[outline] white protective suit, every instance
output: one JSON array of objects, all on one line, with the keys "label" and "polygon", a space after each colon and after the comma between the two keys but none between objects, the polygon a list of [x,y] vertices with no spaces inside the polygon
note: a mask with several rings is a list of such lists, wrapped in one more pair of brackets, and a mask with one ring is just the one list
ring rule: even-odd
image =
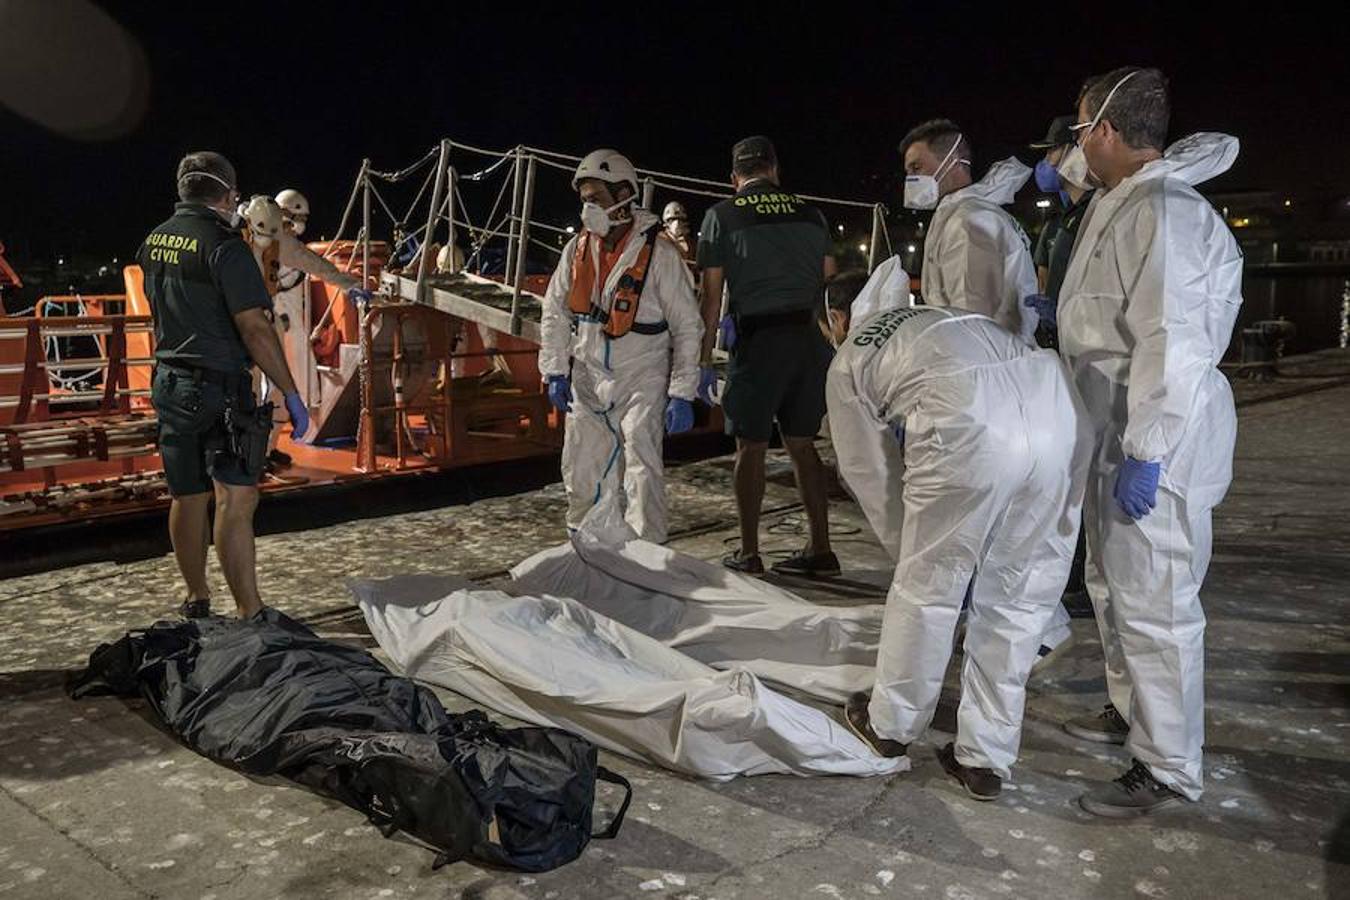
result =
[{"label": "white protective suit", "polygon": [[1013,157],[993,165],[982,180],[942,197],[928,227],[921,274],[923,299],[927,305],[957,308],[986,315],[1033,345],[1038,318],[1034,310],[1024,307],[1023,298],[1038,293],[1038,284],[1030,249],[1030,240],[1018,222],[1001,206],[1012,203],[1015,195],[1033,172]]},{"label": "white protective suit", "polygon": [[[571,375],[573,395],[572,410],[566,421],[561,473],[568,498],[567,526],[578,528],[587,510],[605,494],[622,488],[626,502],[625,518],[643,538],[659,543],[667,537],[667,511],[663,471],[664,414],[668,396],[692,400],[696,395],[700,346],[703,327],[690,273],[674,244],[661,237],[655,242],[636,318],[642,324],[668,323],[668,331],[652,335],[631,332],[617,339],[607,338],[598,322],[575,319],[568,306],[576,236],[564,248],[543,300],[541,348],[537,359],[542,376]],[[599,290],[599,307],[609,310],[617,284],[642,250],[646,230],[661,225],[652,213],[635,207],[625,249]]]},{"label": "white protective suit", "polygon": [[[280,266],[278,276],[280,289],[273,299],[274,325],[286,356],[291,373],[303,400],[308,405],[316,404],[318,399],[313,393],[317,383],[309,340],[310,332],[308,288],[305,275],[333,285],[344,291],[360,285],[359,278],[341,271],[330,261],[312,251],[292,233],[283,230],[278,237],[280,244],[278,259]],[[269,451],[276,447],[281,425],[289,420],[281,391],[263,375],[264,395],[273,405],[273,428],[269,438]],[[294,435],[294,439],[300,439],[303,435]]]},{"label": "white protective suit", "polygon": [[[829,420],[840,473],[897,566],[887,601],[870,710],[871,725],[881,737],[909,743],[926,731],[937,705],[963,599],[971,587],[955,756],[964,765],[989,768],[1005,778],[1017,756],[1028,675],[1051,622],[1064,615],[1060,601],[1075,549],[1090,438],[1062,362],[1052,351],[1036,350],[985,316],[920,306],[887,310],[854,322],[827,375]],[[892,434],[896,424],[906,427],[903,447]]]},{"label": "white protective suit", "polygon": [[[1102,636],[1111,701],[1131,725],[1126,747],[1160,781],[1194,800],[1202,791],[1204,616],[1198,596],[1211,554],[1211,509],[1221,501],[1230,483],[1237,417],[1230,386],[1217,367],[1229,344],[1241,302],[1242,256],[1233,236],[1215,209],[1191,186],[1226,172],[1238,154],[1238,140],[1222,134],[1197,134],[1180,141],[1111,191],[1097,190],[1089,206],[1060,295],[1058,318],[1060,343],[1095,431],[1094,455],[1086,494],[1087,580]],[[1124,515],[1112,497],[1123,456],[1162,463],[1156,509],[1137,522]]]},{"label": "white protective suit", "polygon": [[522,720],[571,730],[607,749],[689,775],[724,780],[740,775],[775,774],[872,776],[908,770],[909,760],[882,758],[825,713],[768,688],[752,673],[740,667],[721,672],[563,597],[512,596],[498,591],[454,590],[452,580],[429,575],[351,584],[373,636],[406,676],[453,690],[474,702]]}]

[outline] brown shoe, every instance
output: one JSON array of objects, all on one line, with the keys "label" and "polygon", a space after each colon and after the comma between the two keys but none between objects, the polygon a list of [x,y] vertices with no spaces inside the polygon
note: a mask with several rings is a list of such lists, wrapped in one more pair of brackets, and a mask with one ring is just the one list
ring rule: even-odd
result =
[{"label": "brown shoe", "polygon": [[844,711],[845,722],[850,731],[871,747],[878,755],[889,758],[899,758],[907,755],[907,744],[879,737],[871,727],[868,707],[870,700],[870,695],[864,692],[856,692],[848,698]]},{"label": "brown shoe", "polygon": [[993,801],[1001,795],[1001,778],[990,769],[970,767],[961,764],[955,757],[953,742],[937,751],[938,760],[946,772],[962,784],[969,796],[980,801]]}]

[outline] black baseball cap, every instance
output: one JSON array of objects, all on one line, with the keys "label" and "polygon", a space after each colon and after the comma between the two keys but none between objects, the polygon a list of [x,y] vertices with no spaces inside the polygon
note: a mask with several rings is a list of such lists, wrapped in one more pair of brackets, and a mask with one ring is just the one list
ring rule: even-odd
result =
[{"label": "black baseball cap", "polygon": [[734,165],[755,161],[761,161],[773,164],[777,162],[775,149],[770,139],[765,136],[757,135],[743,139],[735,144],[732,151],[732,164]]},{"label": "black baseball cap", "polygon": [[1069,115],[1056,117],[1051,123],[1044,139],[1029,145],[1031,149],[1040,150],[1045,150],[1074,143],[1074,135],[1071,128],[1077,121],[1076,116]]}]

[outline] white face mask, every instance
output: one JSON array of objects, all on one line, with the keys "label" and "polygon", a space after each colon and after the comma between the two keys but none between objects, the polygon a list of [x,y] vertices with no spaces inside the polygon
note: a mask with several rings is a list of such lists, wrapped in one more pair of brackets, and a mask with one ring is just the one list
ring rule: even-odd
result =
[{"label": "white face mask", "polygon": [[298,218],[288,218],[286,223],[291,234],[298,237],[304,233],[306,225],[306,220]]},{"label": "white face mask", "polygon": [[969,160],[959,158],[955,155],[961,144],[964,135],[958,134],[952,147],[932,175],[907,175],[905,180],[903,204],[906,208],[918,210],[932,209],[936,207],[940,198],[939,181],[957,164],[970,165]]},{"label": "white face mask", "polygon": [[[1111,100],[1120,87],[1136,74],[1138,70],[1128,74],[1118,81],[1107,95],[1098,111],[1091,121],[1083,125],[1072,126],[1075,136],[1075,144],[1061,163],[1059,170],[1061,177],[1081,188],[1099,188],[1103,186],[1101,179],[1091,170],[1082,146],[1098,125]],[[1076,136],[1081,130],[1082,134],[1081,140]]]},{"label": "white face mask", "polygon": [[586,230],[600,237],[605,237],[616,223],[610,216],[610,213],[632,203],[636,199],[631,197],[606,208],[592,202],[584,202],[581,213],[581,222]]},{"label": "white face mask", "polygon": [[1094,186],[1093,177],[1081,147],[1075,145],[1064,156],[1057,168],[1061,180],[1081,190],[1088,190]]}]

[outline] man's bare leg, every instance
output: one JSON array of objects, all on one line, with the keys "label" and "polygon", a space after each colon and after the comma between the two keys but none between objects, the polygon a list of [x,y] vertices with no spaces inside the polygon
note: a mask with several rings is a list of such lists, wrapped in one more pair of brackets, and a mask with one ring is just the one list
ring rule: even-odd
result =
[{"label": "man's bare leg", "polygon": [[765,460],[768,443],[738,439],[734,473],[734,486],[741,536],[741,557],[747,557],[759,554],[759,524],[765,487]]},{"label": "man's bare leg", "polygon": [[172,500],[169,516],[169,530],[176,561],[185,582],[187,591],[186,602],[210,601],[210,591],[206,576],[207,554],[211,532],[210,528],[209,505],[212,496],[209,491],[196,494],[178,496]]},{"label": "man's bare leg", "polygon": [[253,518],[259,499],[259,489],[255,486],[236,486],[217,482],[215,488],[216,502],[215,533],[216,551],[240,618],[248,618],[258,611],[262,606],[257,586]]},{"label": "man's bare leg", "polygon": [[784,442],[793,464],[798,490],[804,505],[809,525],[810,541],[804,553],[810,556],[831,552],[828,523],[828,488],[825,468],[810,438],[785,437]]}]

